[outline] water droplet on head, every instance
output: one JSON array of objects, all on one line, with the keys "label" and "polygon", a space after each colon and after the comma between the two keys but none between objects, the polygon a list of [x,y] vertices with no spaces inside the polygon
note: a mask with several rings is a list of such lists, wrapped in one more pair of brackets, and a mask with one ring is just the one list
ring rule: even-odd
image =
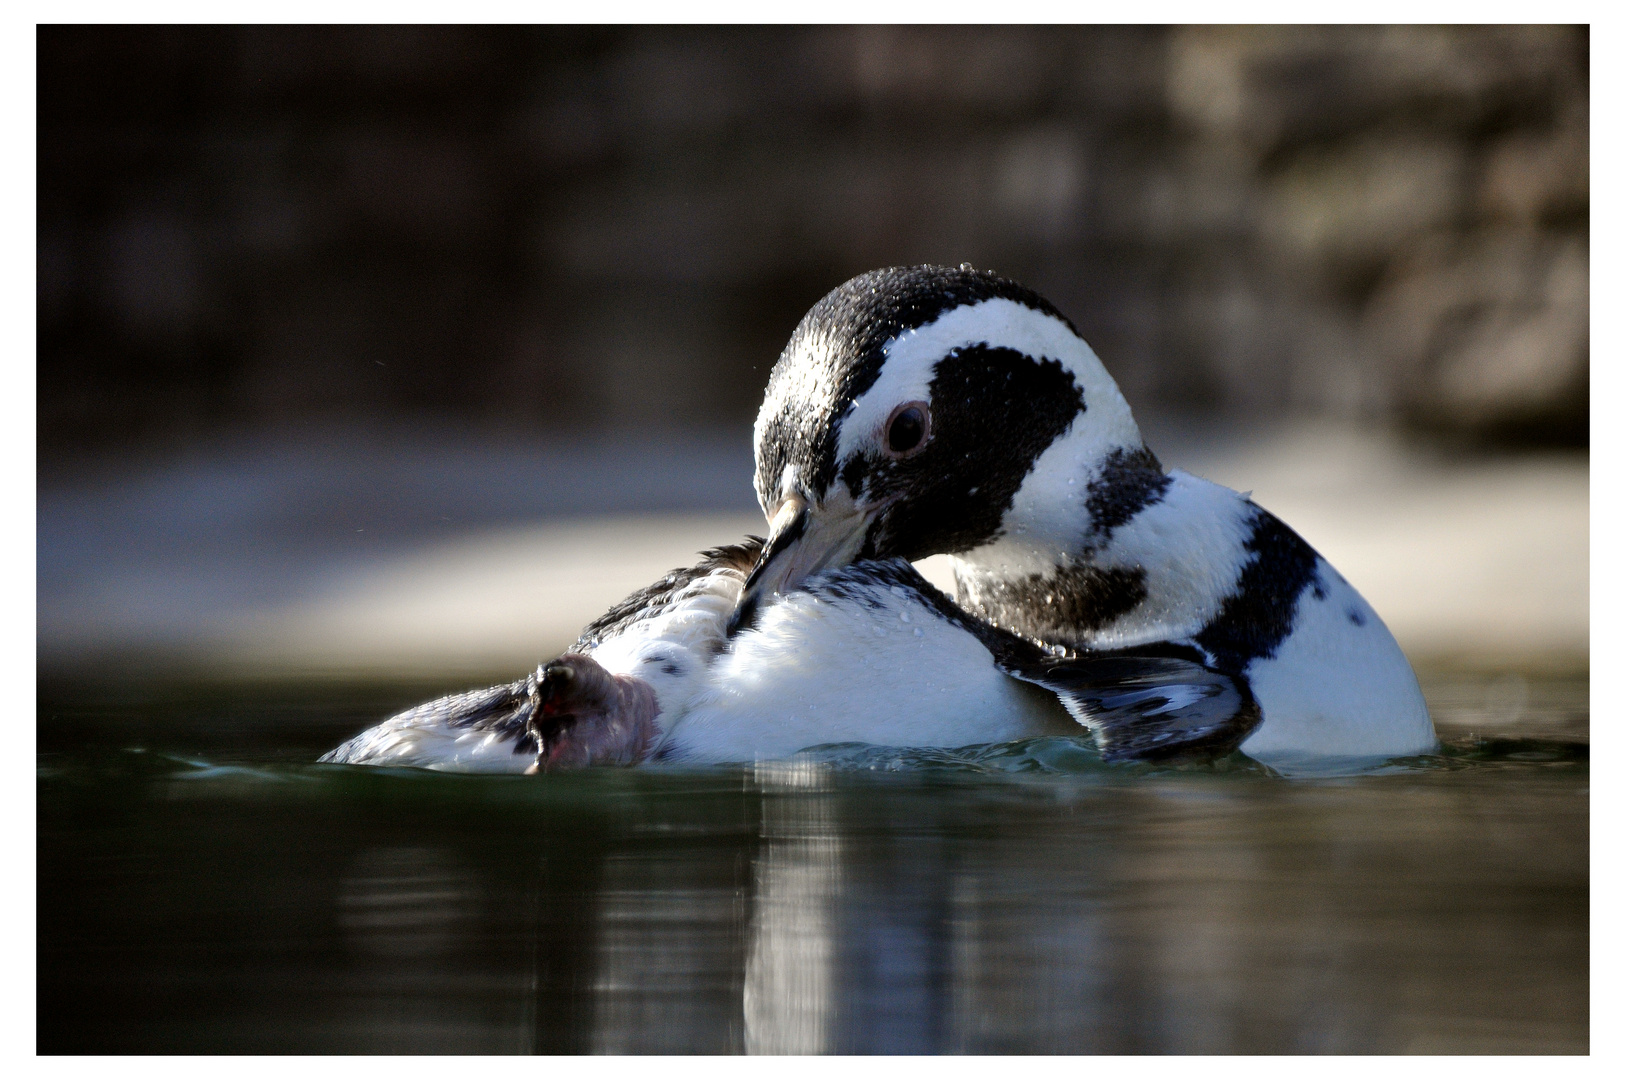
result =
[{"label": "water droplet on head", "polygon": [[913,635],[917,638],[923,637],[923,629],[919,627],[915,627],[913,631]]}]

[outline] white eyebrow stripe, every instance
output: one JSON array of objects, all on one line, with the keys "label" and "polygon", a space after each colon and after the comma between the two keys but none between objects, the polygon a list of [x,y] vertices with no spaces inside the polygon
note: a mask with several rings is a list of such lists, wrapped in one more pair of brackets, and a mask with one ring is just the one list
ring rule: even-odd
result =
[{"label": "white eyebrow stripe", "polygon": [[1035,358],[1047,358],[1061,362],[1074,376],[1091,407],[1095,396],[1122,399],[1092,349],[1060,319],[1006,298],[993,298],[949,310],[932,323],[899,334],[883,347],[885,359],[875,384],[838,420],[837,463],[842,462],[877,434],[896,405],[909,400],[928,400],[936,363],[955,348],[979,344],[1010,348]]}]

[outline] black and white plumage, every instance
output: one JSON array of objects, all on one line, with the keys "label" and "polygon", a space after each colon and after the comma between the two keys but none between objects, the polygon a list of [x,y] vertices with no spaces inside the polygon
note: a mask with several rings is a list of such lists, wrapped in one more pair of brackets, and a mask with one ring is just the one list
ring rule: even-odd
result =
[{"label": "black and white plumage", "polygon": [[[1096,355],[1055,307],[1022,286],[969,268],[917,267],[868,273],[831,292],[803,318],[774,369],[756,427],[756,492],[771,525],[768,540],[719,549],[622,602],[586,629],[571,653],[515,684],[433,702],[389,720],[325,756],[326,761],[519,771],[539,765],[663,759],[729,761],[782,757],[824,742],[953,747],[1091,728],[1108,760],[1215,756],[1237,748],[1271,762],[1305,755],[1383,757],[1423,752],[1436,745],[1431,723],[1406,657],[1368,604],[1292,530],[1243,495],[1178,470],[1167,473],[1142,441],[1127,404]],[[953,602],[920,578],[907,561],[953,555],[958,594]],[[604,695],[626,691],[637,708],[605,708]]]},{"label": "black and white plumage", "polygon": [[784,592],[810,573],[864,559],[953,555],[958,603],[968,612],[1029,639],[1079,652],[1172,649],[1239,683],[1258,705],[1260,719],[1241,744],[1244,752],[1267,759],[1306,755],[1391,756],[1429,751],[1436,739],[1415,676],[1395,640],[1365,600],[1289,527],[1239,493],[1178,470],[1166,472],[1143,442],[1128,406],[1106,369],[1070,322],[1038,294],[987,272],[930,266],[876,271],[851,280],[820,300],[798,326],[774,370],[756,426],[757,494],[773,525],[766,556],[752,575],[736,621],[749,626],[765,597]]},{"label": "black and white plumage", "polygon": [[[586,658],[609,675],[637,679],[653,693],[657,722],[670,722],[705,683],[709,666],[726,645],[725,627],[737,604],[745,577],[760,555],[761,538],[748,538],[745,543],[707,550],[695,566],[676,569],[653,584],[630,595],[586,627],[565,657]],[[441,698],[405,711],[360,734],[320,758],[323,763],[397,765],[472,772],[525,772],[549,752],[544,710],[551,686],[548,663],[511,684]],[[583,718],[584,726],[603,725],[608,718],[601,711]],[[624,756],[618,746],[598,760],[617,760]],[[653,749],[641,746],[638,761]]]},{"label": "black and white plumage", "polygon": [[536,764],[634,763],[641,760],[720,762],[783,758],[814,745],[845,742],[948,747],[1078,732],[1081,721],[1095,731],[1107,760],[1207,756],[1232,750],[1258,714],[1243,684],[1204,666],[1190,649],[1142,650],[1075,657],[1060,654],[964,612],[902,559],[871,560],[820,571],[762,605],[752,626],[728,636],[728,624],[761,542],[707,551],[702,561],[634,594],[589,626],[563,660],[648,688],[656,703],[650,738],[630,740],[605,730],[627,720],[626,710],[591,708],[581,715],[548,718],[550,664],[511,684],[443,698],[400,714],[323,756],[325,762],[407,765],[458,771],[524,772]]}]

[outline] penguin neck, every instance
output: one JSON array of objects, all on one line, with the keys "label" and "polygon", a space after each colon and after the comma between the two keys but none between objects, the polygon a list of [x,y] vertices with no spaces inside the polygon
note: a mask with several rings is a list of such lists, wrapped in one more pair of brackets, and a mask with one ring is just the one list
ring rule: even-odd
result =
[{"label": "penguin neck", "polygon": [[1082,430],[1072,430],[1051,446],[1034,462],[1002,518],[999,532],[989,542],[955,556],[961,577],[1027,577],[1091,564],[1116,527],[1163,494],[1170,480],[1157,459],[1145,445],[1125,403],[1114,392],[1110,416],[1101,416],[1093,406],[1090,426]]},{"label": "penguin neck", "polygon": [[1259,511],[1245,495],[1178,470],[1166,473],[1149,450],[1142,445],[1117,447],[1091,464],[1067,490],[1078,490],[1078,497],[1053,500],[1043,513],[1028,517],[1008,513],[1002,536],[954,558],[957,601],[964,608],[997,625],[1043,641],[1105,647],[1179,637],[1197,632],[1232,588],[1248,553],[1245,547]]}]

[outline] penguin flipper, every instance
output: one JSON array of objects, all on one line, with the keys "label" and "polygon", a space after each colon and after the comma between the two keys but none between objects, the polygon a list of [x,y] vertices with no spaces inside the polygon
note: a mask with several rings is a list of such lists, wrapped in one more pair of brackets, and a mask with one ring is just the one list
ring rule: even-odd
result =
[{"label": "penguin flipper", "polygon": [[1235,750],[1258,725],[1262,715],[1245,680],[1184,657],[1113,652],[1068,657],[1010,658],[999,664],[1009,675],[1054,691],[1072,716],[1094,733],[1107,762],[1219,758]]},{"label": "penguin flipper", "polygon": [[537,743],[529,727],[538,704],[535,675],[512,683],[439,698],[395,715],[319,757],[318,762],[337,764],[394,765],[485,772],[522,772],[536,760]]}]

